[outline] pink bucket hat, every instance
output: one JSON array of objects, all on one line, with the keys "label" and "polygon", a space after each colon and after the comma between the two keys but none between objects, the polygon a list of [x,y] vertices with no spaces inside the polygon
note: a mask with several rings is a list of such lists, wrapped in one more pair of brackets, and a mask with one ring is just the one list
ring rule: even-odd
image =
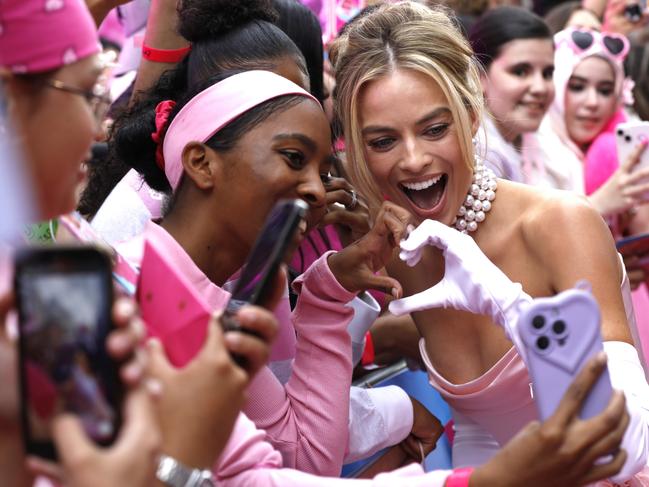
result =
[{"label": "pink bucket hat", "polygon": [[0,0],[0,66],[16,73],[35,73],[49,71],[72,63],[98,52],[100,48],[95,24],[83,0]]}]

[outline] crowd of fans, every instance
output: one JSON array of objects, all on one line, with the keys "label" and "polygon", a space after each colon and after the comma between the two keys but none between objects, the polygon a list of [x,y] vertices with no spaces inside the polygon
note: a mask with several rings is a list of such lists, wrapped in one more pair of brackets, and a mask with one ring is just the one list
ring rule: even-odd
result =
[{"label": "crowd of fans", "polygon": [[[648,128],[620,158],[618,124],[649,120],[648,10],[627,0],[589,0],[564,2],[284,0],[0,0],[0,411],[0,485],[143,486],[578,486],[649,486],[649,264],[649,246],[617,251],[617,240],[649,233]],[[153,287],[177,286],[178,274],[213,313],[199,351],[186,365],[175,365],[164,340],[151,337],[155,324],[142,318],[137,302],[147,297],[117,291],[112,307],[113,329],[104,344],[124,388],[120,431],[111,446],[96,444],[79,414],[64,408],[45,422],[59,455],[56,461],[25,453],[25,417],[34,414],[19,386],[25,381],[16,312],[18,296],[12,289],[16,252],[27,246],[59,247],[81,239],[65,222],[81,221],[85,237],[137,274],[147,272],[146,248],[155,246],[175,271],[161,275]],[[533,396],[527,360],[517,327],[519,313],[534,300],[574,288],[585,280],[600,309],[603,350],[578,372],[553,415],[542,422]],[[302,199],[309,207],[294,250],[273,280],[274,293],[262,306],[245,305],[235,315],[241,329],[224,331],[219,316],[271,209],[284,199]],[[359,388],[351,380],[404,358],[411,370],[421,370],[451,409],[452,421],[444,425],[426,406],[398,386]],[[602,413],[585,419],[579,414],[589,392],[606,368],[614,391]],[[452,468],[424,469],[422,463],[444,434],[452,441]],[[343,465],[372,457],[360,478],[340,478]],[[53,346],[52,334],[43,333],[40,348]]]}]

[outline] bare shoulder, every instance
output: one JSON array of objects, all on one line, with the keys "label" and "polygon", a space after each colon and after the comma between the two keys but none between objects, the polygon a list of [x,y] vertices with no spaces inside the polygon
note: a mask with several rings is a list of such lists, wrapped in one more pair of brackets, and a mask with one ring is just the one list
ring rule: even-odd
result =
[{"label": "bare shoulder", "polygon": [[609,229],[599,213],[591,205],[586,198],[567,191],[539,188],[514,183],[502,182],[507,192],[511,193],[510,200],[517,208],[516,219],[521,237],[531,253],[545,261],[548,257],[555,259],[557,251],[563,254],[581,251],[586,251],[585,247],[589,248],[602,246],[602,251],[614,249],[613,242]]},{"label": "bare shoulder", "polygon": [[534,195],[534,201],[521,216],[521,229],[525,238],[547,237],[564,238],[577,237],[582,230],[594,225],[603,228],[608,232],[606,225],[599,213],[592,206],[585,197],[577,195],[567,191],[553,190],[542,190],[535,188],[529,188],[530,193]]}]

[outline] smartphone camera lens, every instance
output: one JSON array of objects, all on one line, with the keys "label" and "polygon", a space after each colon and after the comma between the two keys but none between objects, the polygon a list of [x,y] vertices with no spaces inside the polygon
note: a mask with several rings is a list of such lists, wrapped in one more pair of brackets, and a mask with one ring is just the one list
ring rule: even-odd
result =
[{"label": "smartphone camera lens", "polygon": [[631,142],[632,139],[631,136],[627,135],[624,137],[626,142]]},{"label": "smartphone camera lens", "polygon": [[558,320],[553,323],[552,328],[553,332],[558,335],[562,335],[566,330],[566,325],[564,321],[562,320]]},{"label": "smartphone camera lens", "polygon": [[533,317],[532,321],[532,325],[535,329],[539,330],[543,328],[545,325],[545,317],[541,315],[537,315]]},{"label": "smartphone camera lens", "polygon": [[542,351],[546,351],[550,345],[550,340],[545,336],[540,336],[536,341],[536,345],[538,349]]}]

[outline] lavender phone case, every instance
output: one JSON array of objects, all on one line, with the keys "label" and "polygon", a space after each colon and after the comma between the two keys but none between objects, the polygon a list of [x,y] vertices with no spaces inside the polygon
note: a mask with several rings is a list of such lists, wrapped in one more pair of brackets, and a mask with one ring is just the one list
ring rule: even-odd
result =
[{"label": "lavender phone case", "polygon": [[[578,289],[570,289],[550,298],[539,298],[534,300],[533,304],[520,315],[518,324],[520,336],[527,351],[529,371],[533,384],[533,393],[541,419],[545,420],[553,414],[569,386],[588,360],[603,349],[600,331],[600,312],[597,303],[589,292]],[[595,416],[604,410],[610,401],[612,390],[609,374],[607,368],[599,378],[586,399],[580,412],[580,418],[585,419]]]}]

